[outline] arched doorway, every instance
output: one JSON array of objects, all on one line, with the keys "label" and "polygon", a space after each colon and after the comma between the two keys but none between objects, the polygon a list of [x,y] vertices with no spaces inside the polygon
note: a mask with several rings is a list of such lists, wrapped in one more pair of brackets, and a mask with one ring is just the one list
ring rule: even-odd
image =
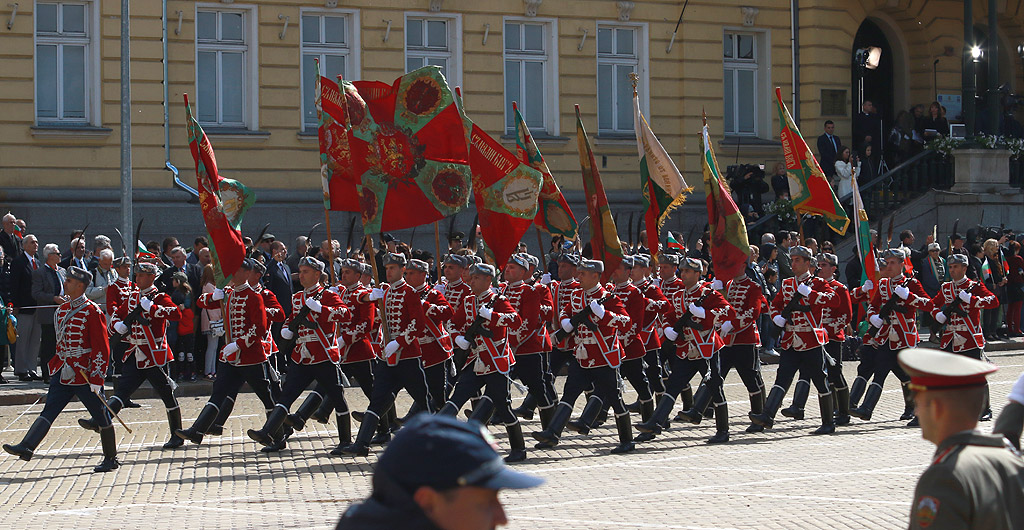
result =
[{"label": "arched doorway", "polygon": [[[868,100],[872,102],[881,120],[881,129],[876,135],[880,137],[872,142],[877,157],[879,148],[883,146],[884,131],[889,131],[895,115],[894,76],[894,50],[882,28],[871,19],[865,19],[859,28],[854,39],[851,54],[852,114],[855,118],[861,111],[863,102]],[[856,64],[857,51],[868,47],[876,47],[882,49],[877,68],[873,69],[863,68]],[[859,150],[860,145],[850,146]]]}]

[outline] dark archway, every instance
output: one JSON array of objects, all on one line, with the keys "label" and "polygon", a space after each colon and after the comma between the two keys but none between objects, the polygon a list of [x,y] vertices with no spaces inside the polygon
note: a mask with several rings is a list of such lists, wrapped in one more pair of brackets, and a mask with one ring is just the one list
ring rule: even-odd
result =
[{"label": "dark archway", "polygon": [[[854,39],[850,57],[851,61],[852,111],[851,116],[855,116],[860,112],[863,100],[872,100],[882,121],[882,129],[879,134],[881,140],[891,126],[896,112],[894,92],[894,60],[893,49],[883,30],[872,20],[866,19],[860,26]],[[862,69],[854,64],[857,50],[867,47],[880,47],[882,52],[878,67],[874,70]],[[863,71],[863,94],[861,94],[861,77]],[[879,143],[874,141],[876,148],[876,157]],[[862,146],[850,146],[858,149]]]}]

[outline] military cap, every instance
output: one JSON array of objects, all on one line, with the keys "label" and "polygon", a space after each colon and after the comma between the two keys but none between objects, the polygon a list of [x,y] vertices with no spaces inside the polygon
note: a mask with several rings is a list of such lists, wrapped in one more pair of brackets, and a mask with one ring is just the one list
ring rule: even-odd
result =
[{"label": "military cap", "polygon": [[363,263],[362,263],[355,259],[348,258],[341,261],[340,264],[341,268],[349,269],[362,274],[363,267]]},{"label": "military cap", "polygon": [[460,241],[460,242],[465,238],[465,234],[463,232],[459,232],[457,231],[458,232],[453,232],[449,234],[448,239],[449,243],[451,241]]},{"label": "military cap", "polygon": [[476,255],[470,255],[465,257],[469,260],[470,266],[474,264],[479,264],[483,263],[483,259]]},{"label": "military cap", "polygon": [[66,272],[67,278],[70,279],[76,280],[87,286],[91,284],[93,276],[89,271],[76,266],[69,266]]},{"label": "military cap", "polygon": [[902,248],[891,248],[884,250],[880,253],[883,260],[886,260],[892,258],[903,260],[905,257],[905,255]]},{"label": "military cap", "polygon": [[645,254],[637,254],[632,256],[634,263],[634,267],[650,267],[650,257]]},{"label": "military cap", "polygon": [[683,257],[678,264],[679,269],[690,269],[700,273],[703,271],[703,268],[701,260],[694,258],[687,257]]},{"label": "military cap", "polygon": [[566,263],[570,265],[578,267],[580,265],[581,259],[579,255],[571,253],[564,253],[559,255],[558,259],[558,263]]},{"label": "military cap", "polygon": [[139,262],[136,266],[136,272],[138,273],[151,274],[155,275],[159,273],[159,269],[156,264],[144,262]]},{"label": "military cap", "polygon": [[426,261],[434,258],[434,257],[432,253],[428,251],[421,251],[419,257],[420,260]]},{"label": "military cap", "polygon": [[383,263],[385,266],[390,265],[397,265],[403,267],[407,264],[407,260],[404,254],[396,253],[387,253],[383,258]]},{"label": "military cap", "polygon": [[838,258],[835,254],[829,253],[819,253],[816,259],[817,259],[820,267],[820,263],[827,263],[833,266],[839,266]]},{"label": "military cap", "polygon": [[514,254],[510,256],[509,263],[513,263],[525,269],[530,269],[530,262],[524,254]]},{"label": "military cap", "polygon": [[405,267],[407,269],[423,272],[428,272],[429,268],[428,264],[424,261],[417,259],[409,260]]},{"label": "military cap", "polygon": [[444,264],[450,264],[454,265],[458,267],[466,268],[468,265],[468,261],[464,256],[456,254],[448,254],[444,259]]},{"label": "military cap", "polygon": [[592,272],[603,273],[605,268],[603,262],[598,260],[582,260],[578,266],[579,271]]},{"label": "military cap", "polygon": [[634,267],[635,265],[635,261],[633,256],[627,256],[629,255],[622,257],[622,262],[625,268],[630,269]]},{"label": "military cap", "polygon": [[383,233],[385,234],[382,234],[381,238],[384,243],[397,242],[397,240],[395,237],[388,233]]},{"label": "military cap", "polygon": [[116,269],[125,266],[131,266],[131,259],[125,256],[121,257],[115,258],[112,262],[112,268]]},{"label": "military cap", "polygon": [[953,241],[960,240],[964,240],[965,238],[963,235],[958,233],[954,233],[951,237],[952,242]]},{"label": "military cap", "polygon": [[541,485],[545,479],[515,471],[509,468],[495,449],[497,443],[484,427],[473,421],[467,423],[450,416],[421,414],[408,421],[394,437],[378,460],[373,477],[373,489],[390,490],[399,489],[411,495],[423,485],[440,491],[469,486],[490,489],[525,489]]},{"label": "military cap", "polygon": [[790,257],[802,257],[813,261],[814,257],[811,251],[807,246],[798,245],[791,248],[789,252]]},{"label": "military cap", "polygon": [[480,264],[475,264],[469,268],[469,274],[474,275],[478,274],[488,276],[493,278],[496,274],[495,268],[491,265],[483,263],[478,263]]},{"label": "military cap", "polygon": [[526,257],[526,258],[530,263],[531,267],[535,267],[533,268],[539,267],[540,263],[540,259],[535,256],[529,254],[523,253],[522,255]]},{"label": "military cap", "polygon": [[664,264],[670,264],[675,266],[679,266],[681,257],[679,254],[671,253],[661,253],[658,259],[659,263]]},{"label": "military cap", "polygon": [[947,263],[950,265],[954,264],[958,264],[966,266],[969,264],[968,256],[963,254],[955,253],[950,255],[947,259]]},{"label": "military cap", "polygon": [[253,259],[253,269],[262,275],[266,273],[267,268],[264,262],[260,260]]},{"label": "military cap", "polygon": [[941,246],[937,243],[934,242],[927,245],[927,250],[930,251],[934,250],[937,251],[941,250]]},{"label": "military cap", "polygon": [[298,267],[304,266],[312,268],[322,272],[325,270],[325,264],[321,261],[315,258],[307,256],[300,259],[298,263]]},{"label": "military cap", "polygon": [[987,376],[998,369],[995,365],[965,356],[932,349],[918,348],[909,348],[901,351],[898,355],[899,363],[911,377],[909,388],[914,391],[937,390],[949,390],[985,386]]},{"label": "military cap", "polygon": [[361,274],[366,275],[372,275],[373,273],[373,268],[372,264],[368,263],[362,263]]}]

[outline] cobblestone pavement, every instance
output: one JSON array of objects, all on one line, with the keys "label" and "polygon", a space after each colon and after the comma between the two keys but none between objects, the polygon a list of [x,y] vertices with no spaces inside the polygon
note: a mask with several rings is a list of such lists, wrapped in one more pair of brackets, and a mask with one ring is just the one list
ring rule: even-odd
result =
[{"label": "cobblestone pavement", "polygon": [[[807,435],[818,423],[817,403],[812,395],[806,420],[780,419],[768,434],[743,434],[748,406],[745,390],[734,373],[726,383],[733,426],[731,443],[708,447],[703,442],[714,433],[713,420],[698,426],[675,426],[668,432],[629,455],[608,456],[617,439],[611,422],[586,438],[569,432],[555,450],[531,451],[529,460],[516,468],[548,479],[540,489],[502,493],[512,528],[607,529],[671,528],[686,529],[905,528],[914,484],[929,462],[933,447],[896,419],[903,410],[897,381],[891,376],[872,422],[855,422],[832,436],[815,437]],[[244,394],[222,437],[210,437],[201,445],[166,452],[159,447],[169,435],[160,400],[142,399],[143,408],[123,411],[134,433],[117,428],[122,469],[104,475],[91,470],[101,459],[98,437],[74,424],[86,411],[75,402],[62,414],[30,463],[0,452],[0,511],[8,526],[19,528],[131,529],[228,528],[333,528],[341,512],[352,502],[368,495],[374,457],[339,459],[326,455],[337,443],[335,427],[315,423],[291,439],[287,451],[265,456],[245,434],[245,429],[260,425],[263,413],[254,394]],[[1024,352],[1002,352],[992,358],[1002,369],[992,377],[992,403],[998,414],[1012,384],[1024,367]],[[0,406],[0,442],[17,443],[42,406],[37,405],[19,419],[26,406]],[[206,398],[181,398],[186,424],[196,417]],[[352,408],[364,407],[367,401],[356,391],[347,392]],[[775,366],[763,369],[767,385],[774,380]],[[501,444],[508,446],[503,429],[492,428]],[[540,430],[536,419],[526,423],[524,431]],[[845,370],[852,381],[856,363],[849,363]],[[407,398],[398,405],[402,413],[409,407]]]}]

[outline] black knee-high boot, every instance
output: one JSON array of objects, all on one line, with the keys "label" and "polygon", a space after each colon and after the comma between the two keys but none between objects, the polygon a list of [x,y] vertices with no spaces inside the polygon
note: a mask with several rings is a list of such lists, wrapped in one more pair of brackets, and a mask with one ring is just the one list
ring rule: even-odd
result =
[{"label": "black knee-high boot", "polygon": [[42,417],[37,417],[20,443],[12,445],[10,444],[4,444],[2,449],[11,454],[17,456],[23,460],[28,461],[32,458],[34,451],[45,436],[50,428],[51,424],[48,420]]},{"label": "black knee-high boot", "polygon": [[555,409],[548,427],[541,431],[532,433],[532,436],[541,443],[541,448],[546,447],[553,447],[557,445],[562,432],[570,418],[572,411],[572,406],[563,402],[559,402]]},{"label": "black knee-high boot", "polygon": [[692,408],[694,404],[694,394],[692,389],[688,383],[682,390],[679,395],[679,398],[682,404],[684,410],[688,410]]},{"label": "black knee-high boot", "polygon": [[632,439],[632,425],[628,411],[621,414],[616,414],[615,419],[616,427],[618,436],[619,444],[611,450],[611,454],[619,454],[635,451],[635,445]]},{"label": "black knee-high boot", "polygon": [[175,435],[176,431],[182,428],[182,419],[179,405],[166,411],[171,435],[169,440],[163,445],[163,449],[172,449],[180,447],[184,445],[184,441],[185,440]]},{"label": "black knee-high boot", "polygon": [[781,414],[786,417],[799,420],[803,420],[805,416],[805,411],[806,403],[808,399],[810,390],[810,382],[802,379],[795,384],[793,399],[791,406],[781,410]]},{"label": "black knee-high boot", "polygon": [[645,433],[650,433],[656,435],[661,433],[675,404],[675,400],[671,395],[663,394],[660,399],[650,419],[647,421],[636,425],[638,431]]},{"label": "black knee-high boot", "polygon": [[[765,394],[763,388],[757,392],[749,394],[750,406],[750,411],[748,416],[761,414],[764,410],[765,398]],[[763,432],[764,427],[760,425],[751,423],[745,430],[746,433],[756,433]]]},{"label": "black knee-high boot", "polygon": [[[655,406],[653,398],[649,400],[640,402],[640,407],[641,423],[645,423],[650,421],[654,414],[654,408]],[[655,439],[655,434],[646,432],[640,432],[633,441],[639,443],[649,441]]]},{"label": "black knee-high boot", "polygon": [[677,419],[688,422],[695,425],[700,423],[704,416],[704,411],[710,406],[712,399],[711,390],[705,385],[701,385],[694,397],[693,404],[693,408],[688,410],[682,411],[677,415]]},{"label": "black knee-high boot", "polygon": [[546,429],[549,426],[555,410],[555,405],[550,406],[545,408],[540,408],[538,412],[542,429]]},{"label": "black knee-high boot", "polygon": [[506,425],[506,430],[509,438],[510,448],[510,453],[505,459],[505,463],[512,463],[524,461],[527,456],[525,441],[520,421],[516,421],[515,423]]},{"label": "black knee-high boot", "polygon": [[371,440],[371,445],[383,445],[387,443],[391,440],[393,426],[397,428],[395,424],[397,420],[397,416],[395,406],[393,405],[382,417],[375,436]]},{"label": "black knee-high boot", "polygon": [[819,394],[819,404],[821,416],[821,426],[811,433],[816,435],[835,433],[836,428],[835,423],[832,392],[825,394]]},{"label": "black knee-high boot", "polygon": [[495,405],[489,396],[482,396],[478,401],[469,419],[477,421],[483,425],[487,425],[494,413]]},{"label": "black knee-high boot", "polygon": [[323,396],[322,401],[314,413],[310,417],[318,422],[318,423],[325,424],[329,423],[331,412],[334,411],[334,404],[329,396]]},{"label": "black knee-high boot", "polygon": [[450,416],[456,416],[459,408],[452,403],[453,402],[447,401],[441,408],[437,413],[437,415]]},{"label": "black knee-high boot", "polygon": [[262,428],[258,430],[254,429],[249,429],[246,434],[252,439],[265,446],[271,446],[275,444],[277,440],[276,434],[284,423],[284,421],[288,414],[287,408],[279,404],[269,413],[266,422]]},{"label": "black knee-high boot", "polygon": [[865,378],[857,375],[850,387],[849,409],[852,409],[858,407],[860,401],[863,396],[867,386],[867,382]]},{"label": "black knee-high boot", "polygon": [[539,402],[533,393],[529,393],[524,399],[521,405],[513,410],[515,415],[523,419],[532,420],[534,416],[534,410]]},{"label": "black knee-high boot", "polygon": [[835,389],[834,393],[836,397],[836,405],[835,424],[838,426],[844,426],[850,424],[850,389],[846,387]]},{"label": "black knee-high boot", "polygon": [[363,418],[355,440],[348,446],[341,449],[341,451],[344,455],[359,456],[368,456],[370,442],[376,430],[380,420],[376,414],[371,411],[367,411]]},{"label": "black knee-high boot", "polygon": [[299,406],[294,413],[288,415],[285,420],[285,424],[291,426],[294,430],[299,431],[304,429],[305,423],[320,406],[324,401],[322,396],[315,391],[311,391]]},{"label": "black knee-high boot", "polygon": [[187,429],[174,431],[179,438],[191,441],[196,444],[201,444],[204,435],[213,423],[217,417],[219,410],[217,405],[208,402],[204,407],[191,427]]},{"label": "black knee-high boot", "polygon": [[[82,418],[78,419],[78,424],[83,428],[97,433],[99,432],[99,428],[95,421],[91,418]],[[107,400],[107,405],[112,413],[117,414],[123,407],[123,402],[118,398],[113,396]]]},{"label": "black knee-high boot", "polygon": [[908,420],[914,418],[914,404],[912,391],[909,388],[909,382],[904,382],[901,384],[903,397],[905,402],[905,407],[904,411],[900,417],[901,420]]},{"label": "black knee-high boot", "polygon": [[877,384],[873,383],[868,387],[862,405],[850,411],[850,415],[859,419],[866,421],[870,421],[874,409],[882,393],[882,387]]},{"label": "black knee-high boot", "polygon": [[715,405],[716,434],[706,442],[712,444],[724,443],[729,441],[729,427],[728,406],[725,402]]},{"label": "black knee-high boot", "polygon": [[330,455],[335,456],[342,456],[344,448],[351,444],[351,416],[348,412],[341,414],[336,414],[336,419],[339,432],[340,442],[338,446],[334,450],[330,451]]},{"label": "black knee-high boot", "polygon": [[235,403],[235,398],[231,396],[226,396],[220,405],[218,414],[214,422],[207,430],[206,434],[210,435],[219,436],[223,434],[223,427],[233,411]]},{"label": "black knee-high boot", "polygon": [[101,445],[104,458],[100,464],[94,468],[94,472],[108,472],[118,468],[120,464],[116,457],[116,442],[114,430],[112,424],[104,427],[100,428]]},{"label": "black knee-high boot", "polygon": [[786,390],[779,386],[773,386],[765,402],[763,413],[757,414],[751,414],[750,418],[752,422],[765,428],[772,428],[774,424],[774,418],[778,411],[786,394]]},{"label": "black knee-high boot", "polygon": [[591,395],[587,402],[583,411],[579,419],[568,423],[566,427],[568,430],[585,435],[589,433],[592,424],[604,408],[604,404],[602,400],[595,395]]}]

